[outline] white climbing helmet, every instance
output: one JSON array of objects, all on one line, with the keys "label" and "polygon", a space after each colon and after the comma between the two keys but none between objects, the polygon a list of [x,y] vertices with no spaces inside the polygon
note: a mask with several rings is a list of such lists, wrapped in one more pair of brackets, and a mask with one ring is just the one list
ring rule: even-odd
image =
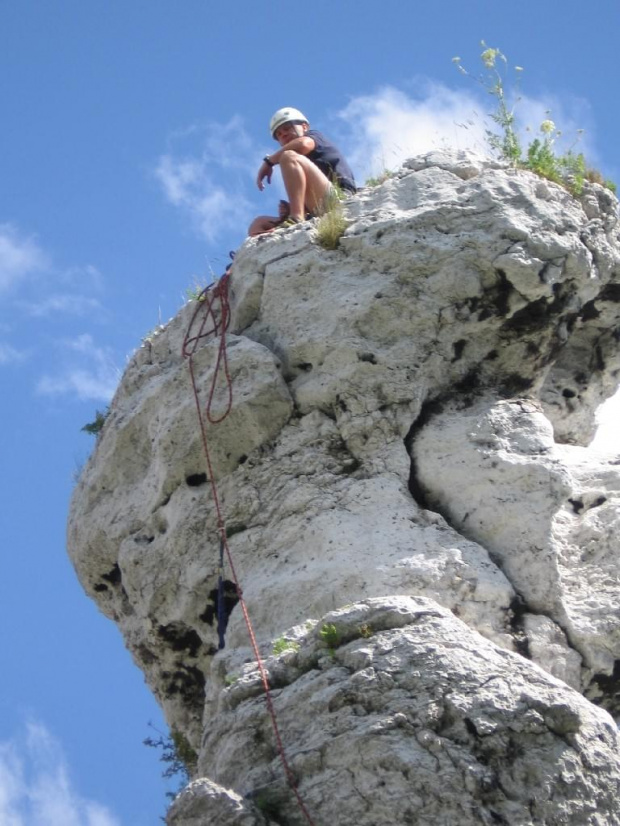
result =
[{"label": "white climbing helmet", "polygon": [[275,138],[275,131],[283,124],[290,121],[310,124],[308,120],[302,112],[297,109],[290,107],[278,109],[270,120],[269,128],[272,136]]}]

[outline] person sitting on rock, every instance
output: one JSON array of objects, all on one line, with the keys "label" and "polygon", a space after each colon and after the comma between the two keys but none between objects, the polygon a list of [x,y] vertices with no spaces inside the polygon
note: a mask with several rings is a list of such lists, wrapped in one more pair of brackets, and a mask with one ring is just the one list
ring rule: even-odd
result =
[{"label": "person sitting on rock", "polygon": [[274,165],[280,165],[283,180],[289,201],[280,201],[279,216],[258,216],[250,226],[247,234],[254,236],[281,227],[293,226],[306,219],[322,214],[337,195],[337,189],[354,193],[356,189],[354,177],[340,150],[319,132],[310,128],[307,118],[297,109],[287,107],[277,111],[270,120],[270,132],[282,148],[274,153],[264,157],[256,179],[259,190],[263,191],[265,178],[270,184]]}]

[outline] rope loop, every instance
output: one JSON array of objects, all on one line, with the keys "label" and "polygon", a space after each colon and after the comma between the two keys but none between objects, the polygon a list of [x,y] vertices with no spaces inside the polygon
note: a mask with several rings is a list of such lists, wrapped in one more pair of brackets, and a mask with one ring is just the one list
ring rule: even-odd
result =
[{"label": "rope loop", "polygon": [[[230,322],[230,310],[228,290],[232,267],[232,262],[219,281],[205,288],[200,294],[182,345],[182,356],[187,359],[191,383],[214,506],[216,511],[218,532],[220,540],[218,576],[218,632],[220,649],[224,647],[224,624],[223,607],[224,599],[223,566],[225,556],[229,566],[259,672],[280,760],[289,786],[305,819],[310,826],[315,826],[298,789],[293,772],[288,762],[279,728],[266,669],[260,653],[258,644],[228,543],[226,524],[213,469],[207,434],[206,421],[213,425],[221,423],[230,413],[233,399],[232,382],[228,366],[226,335]],[[207,402],[203,416],[193,362],[200,340],[219,335],[218,353]],[[212,405],[218,378],[223,369],[228,395],[225,410],[218,418],[212,414]],[[197,332],[192,332],[197,324]],[[219,319],[217,305],[219,301]]]}]

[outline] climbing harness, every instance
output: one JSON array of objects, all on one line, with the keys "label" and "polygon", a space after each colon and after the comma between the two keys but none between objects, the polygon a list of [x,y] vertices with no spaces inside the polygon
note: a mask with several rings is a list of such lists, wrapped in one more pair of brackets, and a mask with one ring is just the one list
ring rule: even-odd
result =
[{"label": "climbing harness", "polygon": [[[301,796],[292,770],[287,760],[277,720],[267,673],[261,655],[227,540],[226,524],[215,479],[207,435],[206,420],[212,425],[220,424],[231,413],[233,398],[233,387],[228,365],[226,335],[230,323],[229,284],[233,265],[231,260],[223,276],[216,282],[206,287],[196,299],[197,306],[190,321],[182,346],[182,355],[187,360],[213,501],[216,512],[220,545],[218,575],[217,629],[220,649],[225,645],[224,634],[227,617],[224,608],[224,557],[229,566],[259,672],[280,760],[289,785],[309,826],[315,826]],[[193,359],[200,341],[211,336],[219,338],[217,357],[207,401],[203,415],[195,373]],[[217,416],[213,415],[213,401],[220,373],[223,369],[227,396],[224,412]],[[234,260],[234,253],[230,253],[230,258]]]}]

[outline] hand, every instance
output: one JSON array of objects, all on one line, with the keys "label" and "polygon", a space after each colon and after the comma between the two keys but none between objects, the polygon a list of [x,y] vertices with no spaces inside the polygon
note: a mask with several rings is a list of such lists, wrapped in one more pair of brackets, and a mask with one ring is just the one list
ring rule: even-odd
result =
[{"label": "hand", "polygon": [[265,177],[270,185],[273,169],[273,167],[263,161],[259,170],[257,177],[257,185],[260,191],[264,191],[264,182]]}]

